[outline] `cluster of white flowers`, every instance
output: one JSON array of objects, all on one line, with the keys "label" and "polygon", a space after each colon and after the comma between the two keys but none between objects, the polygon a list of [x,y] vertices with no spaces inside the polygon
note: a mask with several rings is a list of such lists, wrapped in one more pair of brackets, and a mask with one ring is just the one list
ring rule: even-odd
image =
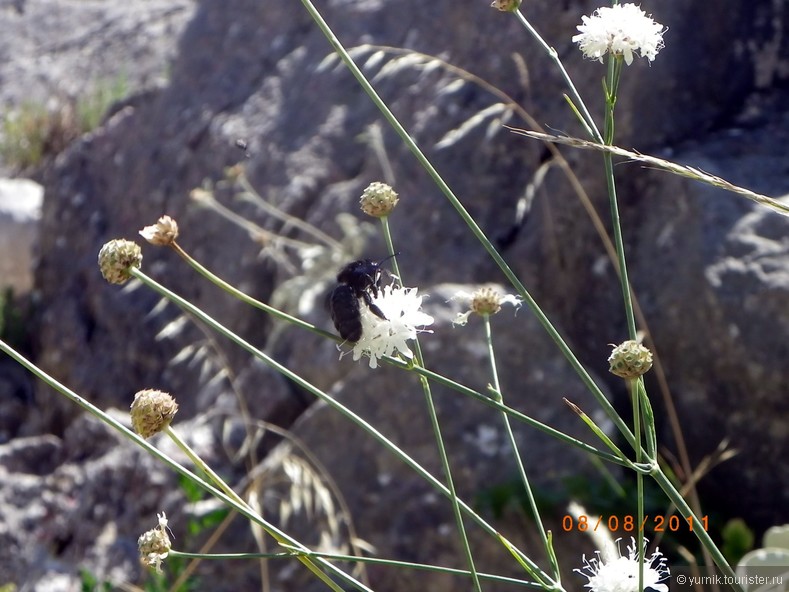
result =
[{"label": "cluster of white flowers", "polygon": [[362,336],[353,348],[353,358],[356,362],[364,355],[368,355],[370,368],[376,368],[381,357],[393,355],[397,353],[409,359],[413,358],[413,353],[406,341],[415,339],[420,329],[433,323],[433,317],[421,311],[422,296],[417,296],[417,288],[403,288],[390,285],[382,288],[377,296],[372,296],[372,301],[380,310],[387,319],[382,319],[371,312],[368,306],[362,304],[360,308],[362,327]]},{"label": "cluster of white flowers", "polygon": [[[618,547],[618,538],[615,545],[610,542],[602,552],[597,551],[595,557],[588,560],[583,556],[584,568],[574,570],[589,579],[585,586],[592,592],[637,592],[639,588],[639,555],[635,539],[631,537],[631,544],[628,548],[628,556],[622,556]],[[645,556],[644,567],[644,588],[650,588],[659,592],[668,592],[668,586],[661,582],[667,578],[670,574],[662,554],[658,549],[649,557]],[[644,537],[643,542],[645,551],[648,541]]]},{"label": "cluster of white flowers", "polygon": [[617,55],[622,55],[628,66],[633,62],[634,52],[652,62],[664,45],[663,38],[666,28],[655,21],[636,5],[631,3],[598,8],[591,17],[582,16],[582,24],[576,28],[581,32],[572,38],[573,42],[577,43],[586,57],[603,61],[603,56],[608,52]]}]

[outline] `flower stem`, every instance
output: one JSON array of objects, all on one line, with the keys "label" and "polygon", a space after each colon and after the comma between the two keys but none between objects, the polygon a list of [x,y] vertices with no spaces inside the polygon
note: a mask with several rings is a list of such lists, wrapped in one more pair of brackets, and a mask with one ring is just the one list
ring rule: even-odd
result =
[{"label": "flower stem", "polygon": [[250,508],[250,511],[254,511],[249,504],[228,485],[177,433],[173,430],[171,426],[168,426],[163,430],[194,464],[199,469],[205,473],[214,484],[218,487],[230,498],[240,505],[244,505]]},{"label": "flower stem", "polygon": [[[476,592],[482,592],[481,583],[474,562],[472,553],[459,504],[446,449],[441,433],[440,425],[429,381],[425,376],[419,375],[419,380],[424,393],[427,407],[438,450],[450,495],[453,511],[461,541],[462,546]],[[394,269],[401,287],[403,286],[403,281],[397,261],[387,215],[380,218],[382,230],[392,263]],[[414,337],[414,350],[415,366],[425,367],[424,361],[418,336]]]},{"label": "flower stem", "polygon": [[[612,227],[619,271],[619,276],[625,310],[629,339],[636,340],[636,329],[634,313],[625,255],[618,204],[615,179],[613,171],[612,153],[605,151],[603,155],[604,159],[605,173],[611,211]],[[617,68],[617,62],[622,60],[622,56],[610,56],[608,62],[608,70],[606,87],[605,132],[605,145],[613,145],[614,135],[614,111],[616,100],[616,92],[622,68]]]},{"label": "flower stem", "polygon": [[693,532],[712,557],[714,561],[727,577],[731,578],[732,586],[736,592],[744,592],[734,571],[707,532],[705,528],[695,528],[703,523],[693,511],[685,500],[656,462],[651,475],[676,507],[682,517],[689,521],[692,517],[694,527]]},{"label": "flower stem", "polygon": [[261,310],[278,319],[283,320],[301,328],[308,330],[320,336],[329,338],[336,341],[341,341],[338,337],[332,333],[321,329],[301,319],[294,317],[248,295],[228,283],[213,273],[193,258],[174,242],[171,246],[176,252],[180,256],[195,270],[209,281],[236,298],[243,302]]},{"label": "flower stem", "polygon": [[[508,414],[502,412],[502,418],[516,462],[520,478],[526,493],[530,508],[546,553],[550,561],[554,579],[557,583],[561,581],[561,576],[558,564],[542,520],[518,447],[510,422]],[[491,372],[492,384],[495,397],[499,403],[503,403],[503,395],[499,381],[492,338],[492,333],[490,319],[490,314],[482,314]]]},{"label": "flower stem", "polygon": [[[300,555],[311,557],[319,557],[335,561],[362,563],[380,565],[408,569],[441,573],[452,575],[469,576],[470,572],[466,570],[435,565],[365,556],[338,554],[312,551],[306,552],[296,549],[288,552],[262,553],[193,553],[171,550],[170,556],[189,559],[227,560],[266,559],[285,559]],[[510,577],[479,572],[480,579],[536,589],[545,589],[541,584]]]},{"label": "flower stem", "polygon": [[571,78],[567,72],[555,49],[547,44],[538,32],[524,16],[519,9],[513,11],[519,21],[529,33],[538,43],[557,67],[575,102],[574,104],[582,116],[581,122],[593,138],[602,143],[602,137],[580,94],[577,90]]}]

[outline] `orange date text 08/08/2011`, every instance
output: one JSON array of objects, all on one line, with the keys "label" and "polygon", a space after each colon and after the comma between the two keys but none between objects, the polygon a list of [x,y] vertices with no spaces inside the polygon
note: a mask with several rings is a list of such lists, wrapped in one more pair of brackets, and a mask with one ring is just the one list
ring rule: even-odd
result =
[{"label": "orange date text 08/08/2011", "polygon": [[665,515],[645,516],[641,522],[633,515],[602,515],[594,516],[580,515],[576,517],[571,515],[565,515],[562,520],[562,528],[566,533],[575,530],[583,532],[591,530],[595,531],[601,528],[614,532],[643,532],[647,529],[657,532],[676,532],[683,530],[690,532],[698,528],[708,531],[708,515],[695,520],[693,516],[683,517],[677,515],[663,516]]}]

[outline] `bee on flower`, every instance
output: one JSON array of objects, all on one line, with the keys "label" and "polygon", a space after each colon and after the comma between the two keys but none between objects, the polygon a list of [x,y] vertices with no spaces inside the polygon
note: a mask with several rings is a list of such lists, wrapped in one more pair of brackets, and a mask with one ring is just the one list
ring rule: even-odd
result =
[{"label": "bee on flower", "polygon": [[416,339],[418,332],[428,331],[424,328],[434,323],[433,317],[421,311],[421,305],[423,296],[419,296],[417,288],[409,288],[387,285],[378,290],[376,295],[371,295],[371,303],[384,317],[375,314],[370,306],[359,306],[362,329],[361,336],[355,343],[352,351],[354,361],[358,361],[365,355],[369,357],[369,367],[376,368],[380,358],[398,354],[410,360],[414,355],[407,342]]}]

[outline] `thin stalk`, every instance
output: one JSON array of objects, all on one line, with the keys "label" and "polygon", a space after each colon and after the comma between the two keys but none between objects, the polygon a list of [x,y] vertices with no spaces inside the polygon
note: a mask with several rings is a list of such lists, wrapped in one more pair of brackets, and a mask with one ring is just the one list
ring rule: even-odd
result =
[{"label": "thin stalk", "polygon": [[[613,167],[612,154],[607,151],[603,153],[607,187],[611,212],[612,226],[619,270],[619,276],[626,316],[629,339],[635,340],[637,334],[623,241]],[[606,87],[605,131],[605,145],[613,145],[614,133],[614,111],[616,100],[616,92],[621,71],[617,66],[616,62],[621,61],[623,57],[611,56],[608,61],[608,71]]]},{"label": "thin stalk", "polygon": [[[628,387],[632,400],[632,405],[634,421],[634,432],[636,436],[636,445],[635,454],[637,463],[641,463],[643,459],[643,449],[641,445],[641,422],[640,399],[638,388],[638,380],[628,380]],[[644,524],[644,475],[640,472],[636,472],[637,496],[637,507],[638,525]],[[638,590],[644,590],[644,576],[645,546],[643,542],[644,535],[641,531],[639,534],[639,544],[638,559],[639,563],[638,582]]]},{"label": "thin stalk", "polygon": [[[5,343],[0,339],[0,349],[46,384],[101,421],[117,431],[128,440],[136,444],[174,470],[192,481],[215,497],[234,509],[251,521],[259,525],[278,542],[307,551],[307,548],[253,511],[246,503],[239,503],[236,496],[230,497],[185,467],[174,460],[118,421],[49,375]],[[322,571],[318,564],[364,590],[371,592],[371,590],[326,560],[318,559],[317,561],[304,557],[299,559],[311,572],[333,590],[339,592],[344,592],[328,575]]]},{"label": "thin stalk", "polygon": [[[429,382],[426,377],[420,375],[419,380],[423,390],[432,427],[436,440],[436,444],[449,491],[454,515],[463,550],[468,564],[474,587],[477,592],[482,592],[481,583],[478,576],[458,500],[444,441],[442,436],[436,408]],[[388,222],[388,215],[380,218],[383,233],[395,273],[402,289],[403,282],[398,263]],[[415,366],[425,367],[424,360],[417,335],[414,340],[414,354]]]},{"label": "thin stalk", "polygon": [[[411,457],[385,436],[375,427],[350,409],[274,359],[237,335],[190,302],[155,281],[139,269],[133,267],[128,270],[131,275],[218,333],[224,336],[290,380],[299,387],[312,394],[362,429],[413,470],[437,491],[447,498],[451,495],[447,487]],[[464,500],[458,499],[458,503],[465,513],[481,527],[484,531],[498,539],[500,534],[480,516]],[[540,581],[550,586],[550,578],[532,561],[523,554],[523,559],[529,563]]]},{"label": "thin stalk", "polygon": [[513,11],[519,21],[530,34],[538,43],[557,67],[575,102],[573,104],[578,110],[582,116],[581,122],[593,138],[602,143],[602,137],[597,127],[582,98],[576,88],[572,80],[558,56],[557,52],[553,47],[549,46],[531,24],[524,16],[519,9]]},{"label": "thin stalk", "polygon": [[[296,555],[304,555],[312,557],[319,557],[336,561],[362,563],[449,574],[450,575],[469,576],[470,572],[466,570],[435,565],[373,557],[317,552],[303,552],[296,550],[289,552],[265,553],[214,553],[206,554],[185,552],[172,550],[170,556],[189,559],[230,560],[265,559],[283,559],[292,558]],[[544,589],[541,584],[526,581],[521,579],[479,572],[479,577],[483,580],[510,584],[537,589]]]},{"label": "thin stalk", "polygon": [[520,296],[524,301],[608,416],[630,444],[634,446],[634,437],[630,430],[559,333],[519,279],[481,229],[399,121],[377,93],[317,10],[311,0],[302,0],[303,5],[362,88],[403,142],[409,149],[450,203]]},{"label": "thin stalk", "polygon": [[[604,164],[610,206],[615,247],[618,262],[620,285],[623,297],[629,339],[636,340],[637,336],[632,297],[629,281],[618,204],[611,152],[603,152]],[[614,113],[623,60],[623,56],[609,55],[605,88],[605,144],[610,145],[614,144],[615,124]],[[627,385],[632,399],[633,419],[634,447],[636,463],[640,464],[643,460],[640,401],[637,384],[638,380],[628,380]],[[637,494],[637,506],[638,524],[644,524],[644,475],[640,472],[636,472]],[[639,563],[638,578],[638,590],[644,590],[644,559],[645,549],[643,533],[639,533],[638,558]]]},{"label": "thin stalk", "polygon": [[171,426],[167,426],[164,431],[192,462],[197,467],[207,475],[211,481],[225,493],[229,497],[234,500],[240,505],[244,505],[250,508],[250,511],[254,511],[251,506],[228,485],[179,435],[173,430]]},{"label": "thin stalk", "polygon": [[681,516],[687,520],[692,517],[694,526],[693,531],[698,539],[711,555],[714,562],[730,580],[733,589],[737,592],[744,592],[734,571],[705,529],[694,527],[703,523],[693,511],[656,462],[651,475],[676,507]]},{"label": "thin stalk", "polygon": [[171,246],[176,252],[180,256],[195,270],[209,281],[236,298],[249,305],[259,309],[278,319],[288,322],[294,325],[312,332],[323,337],[338,341],[338,337],[327,331],[318,328],[310,323],[281,311],[265,303],[253,298],[239,290],[216,275],[194,259],[180,247],[177,243],[173,242]]},{"label": "thin stalk", "polygon": [[441,384],[462,394],[473,398],[487,406],[498,410],[557,439],[573,446],[584,452],[588,453],[612,463],[629,467],[629,462],[615,455],[605,452],[555,429],[493,399],[489,396],[481,393],[441,375],[424,368],[412,366],[401,360],[393,360],[392,364],[403,369],[410,369],[419,374],[425,376],[436,383]]},{"label": "thin stalk", "polygon": [[[554,579],[557,583],[561,581],[561,575],[555,555],[552,550],[548,535],[545,528],[530,484],[507,413],[502,413],[502,418],[516,462],[520,478],[525,489],[529,505],[539,533],[543,546],[551,564]],[[482,314],[491,372],[492,384],[495,396],[499,402],[503,402],[503,396],[498,375],[492,338],[490,314]]]}]

